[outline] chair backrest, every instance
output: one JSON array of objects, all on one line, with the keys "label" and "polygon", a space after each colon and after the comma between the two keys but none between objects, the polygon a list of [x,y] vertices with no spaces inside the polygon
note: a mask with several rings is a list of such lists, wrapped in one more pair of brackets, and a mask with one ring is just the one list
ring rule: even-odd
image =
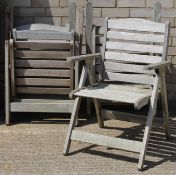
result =
[{"label": "chair backrest", "polygon": [[10,50],[11,56],[10,62],[11,72],[11,84],[12,96],[28,94],[40,95],[40,94],[49,96],[63,95],[68,95],[74,88],[74,75],[75,73],[73,64],[66,60],[67,57],[74,55],[74,47],[75,43],[74,38],[75,33],[67,31],[60,31],[56,28],[52,30],[50,29],[46,30],[43,25],[43,30],[29,30],[25,30],[18,32],[18,30],[14,30],[13,34],[14,36],[14,42]]},{"label": "chair backrest", "polygon": [[143,69],[143,66],[152,63],[157,63],[162,61],[166,59],[167,55],[169,36],[169,23],[164,24],[146,20],[142,19],[136,19],[132,18],[128,19],[108,19],[108,17],[105,21],[105,32],[102,55],[104,63],[104,73],[103,78],[106,80],[125,82],[139,84],[153,85],[155,78],[155,71],[151,70],[152,71],[147,71]]}]

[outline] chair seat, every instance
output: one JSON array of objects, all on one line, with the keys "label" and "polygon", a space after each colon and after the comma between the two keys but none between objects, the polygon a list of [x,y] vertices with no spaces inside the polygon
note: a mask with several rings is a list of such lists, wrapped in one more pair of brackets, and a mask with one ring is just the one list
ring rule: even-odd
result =
[{"label": "chair seat", "polygon": [[148,104],[150,97],[151,97],[152,89],[146,88],[141,86],[129,85],[121,85],[107,84],[103,83],[95,87],[87,87],[78,91],[73,94],[76,96],[85,97],[99,99],[112,101],[117,102],[121,102],[133,104],[135,108],[139,109]]}]

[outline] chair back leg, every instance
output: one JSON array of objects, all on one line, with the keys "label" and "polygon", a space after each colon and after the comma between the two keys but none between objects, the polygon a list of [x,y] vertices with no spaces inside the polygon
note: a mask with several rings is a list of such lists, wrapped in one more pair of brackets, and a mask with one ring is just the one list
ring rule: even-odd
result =
[{"label": "chair back leg", "polygon": [[166,135],[166,139],[169,139],[170,138],[169,125],[169,119],[168,104],[167,93],[166,89],[166,85],[165,74],[164,72],[160,72],[161,80],[161,90],[162,106],[163,110],[164,124],[165,131]]}]

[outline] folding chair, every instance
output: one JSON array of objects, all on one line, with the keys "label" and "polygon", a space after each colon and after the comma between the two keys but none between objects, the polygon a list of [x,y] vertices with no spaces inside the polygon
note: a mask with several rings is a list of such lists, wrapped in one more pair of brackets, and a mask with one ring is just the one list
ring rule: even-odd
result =
[{"label": "folding chair", "polygon": [[[169,23],[164,24],[141,19],[110,19],[106,18],[105,23],[105,32],[103,44],[102,53],[91,54],[82,56],[70,57],[69,60],[73,61],[82,61],[84,65],[79,85],[79,89],[73,93],[76,98],[73,109],[70,124],[68,130],[64,147],[64,155],[68,155],[71,142],[73,140],[95,144],[140,153],[138,169],[142,169],[143,167],[145,157],[153,119],[156,112],[156,110],[158,95],[161,94],[163,107],[164,125],[165,126],[166,138],[169,138],[169,118],[167,102],[167,97],[165,77],[165,71],[170,62],[166,61],[167,57],[169,36]],[[74,129],[76,120],[79,110],[80,102],[83,97],[92,98],[94,102],[98,121],[101,128],[105,125],[101,113],[101,109],[100,100],[103,100],[133,104],[135,109],[140,109],[149,104],[149,109],[142,142],[118,138],[112,138],[112,137],[78,131]],[[98,81],[93,77],[96,77],[94,73],[95,72],[93,68],[94,59],[100,57],[100,78]],[[90,80],[90,86],[84,87],[87,74]]]}]

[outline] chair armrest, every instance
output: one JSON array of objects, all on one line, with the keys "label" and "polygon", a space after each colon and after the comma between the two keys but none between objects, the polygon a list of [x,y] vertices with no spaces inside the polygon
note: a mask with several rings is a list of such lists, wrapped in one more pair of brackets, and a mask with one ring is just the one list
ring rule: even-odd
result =
[{"label": "chair armrest", "polygon": [[76,61],[83,61],[84,59],[84,61],[93,59],[97,57],[100,57],[102,55],[100,53],[96,53],[94,54],[90,54],[77,56],[69,57],[68,56],[67,61],[75,62]]},{"label": "chair armrest", "polygon": [[144,66],[145,71],[146,70],[150,70],[159,69],[163,68],[172,64],[171,61],[161,61],[163,62],[152,64],[148,64],[150,65]]}]

